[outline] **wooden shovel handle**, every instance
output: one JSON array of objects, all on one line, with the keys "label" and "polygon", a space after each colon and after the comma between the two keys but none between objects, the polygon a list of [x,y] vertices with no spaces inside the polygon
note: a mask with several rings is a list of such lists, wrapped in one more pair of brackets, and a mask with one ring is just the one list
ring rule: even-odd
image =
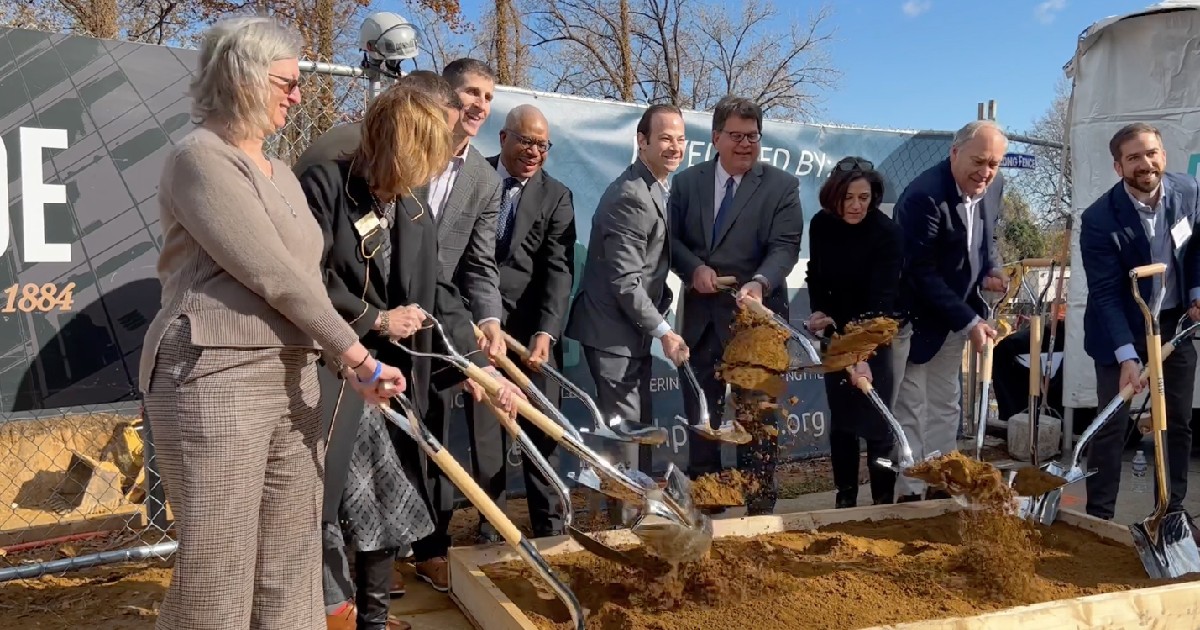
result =
[{"label": "wooden shovel handle", "polygon": [[[1160,350],[1161,360],[1165,361],[1173,352],[1176,346],[1172,343],[1168,343],[1162,345]],[[1133,398],[1134,392],[1132,385],[1126,385],[1120,390],[1119,394],[1123,400],[1127,401]],[[1144,366],[1139,376],[1139,381],[1149,378],[1149,366]]]},{"label": "wooden shovel handle", "polygon": [[984,347],[981,353],[980,372],[980,381],[985,383],[992,381],[993,365],[993,359],[995,340],[990,337],[987,337],[984,344]]},{"label": "wooden shovel handle", "polygon": [[1132,277],[1139,278],[1144,278],[1153,275],[1165,273],[1167,269],[1167,265],[1164,263],[1153,263],[1146,265],[1136,267],[1129,272]]},{"label": "wooden shovel handle", "polygon": [[854,365],[845,368],[853,385],[859,389],[865,394],[869,394],[873,388],[873,384],[869,380],[864,377],[855,378]]},{"label": "wooden shovel handle", "polygon": [[450,480],[479,511],[482,515],[511,546],[519,545],[523,537],[520,531],[501,509],[496,505],[444,446],[429,456]]},{"label": "wooden shovel handle", "polygon": [[[491,358],[508,376],[513,382],[523,389],[527,389],[533,386],[529,377],[506,355]],[[477,339],[483,339],[484,333],[476,325],[474,328]]]},{"label": "wooden shovel handle", "polygon": [[736,277],[732,276],[721,276],[716,279],[716,286],[721,289],[726,289],[736,287],[738,283]]},{"label": "wooden shovel handle", "polygon": [[1020,265],[1026,268],[1034,268],[1049,267],[1055,262],[1053,258],[1027,258],[1020,261]]},{"label": "wooden shovel handle", "polygon": [[527,347],[518,341],[505,331],[505,338],[508,348],[517,354],[522,360],[527,362],[532,354]]},{"label": "wooden shovel handle", "polygon": [[[518,412],[550,437],[556,441],[561,441],[565,434],[565,430],[562,426],[549,418],[526,400],[519,398],[516,402]],[[463,370],[467,376],[479,385],[492,397],[497,397],[501,389],[499,382],[481,368],[473,364],[469,364]]]},{"label": "wooden shovel handle", "polygon": [[1042,319],[1041,314],[1035,314],[1031,317],[1030,330],[1029,380],[1029,396],[1039,396],[1042,377],[1041,367],[1042,339],[1043,334]]}]

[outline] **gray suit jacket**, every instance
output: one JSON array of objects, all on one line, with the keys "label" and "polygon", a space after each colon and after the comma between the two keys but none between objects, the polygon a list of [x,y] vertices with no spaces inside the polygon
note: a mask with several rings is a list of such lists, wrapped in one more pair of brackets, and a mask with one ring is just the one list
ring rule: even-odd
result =
[{"label": "gray suit jacket", "polygon": [[666,282],[670,265],[670,250],[667,215],[656,180],[645,165],[639,160],[633,163],[606,189],[599,202],[592,223],[586,260],[577,294],[572,307],[565,334],[584,345],[622,356],[643,357],[650,353],[652,331],[661,324],[672,297]]},{"label": "gray suit jacket", "polygon": [[[495,259],[496,233],[502,183],[496,171],[472,144],[468,149],[467,156],[441,211],[437,216],[439,255],[444,275],[458,287],[469,304],[471,312],[476,322],[489,318],[502,318],[502,303],[499,288],[499,270]],[[428,200],[428,188],[416,192],[418,198]]]},{"label": "gray suit jacket", "polygon": [[737,188],[732,204],[715,239],[712,234],[716,185],[716,162],[716,158],[680,171],[673,179],[669,201],[671,222],[672,268],[684,282],[682,336],[689,346],[697,344],[707,327],[713,325],[723,345],[728,340],[737,305],[729,293],[701,294],[689,288],[695,268],[705,264],[714,269],[718,276],[735,276],[740,286],[760,274],[770,285],[763,301],[765,306],[786,317],[788,313],[787,278],[799,258],[804,221],[799,199],[799,181],[794,175],[759,161],[745,174]]}]

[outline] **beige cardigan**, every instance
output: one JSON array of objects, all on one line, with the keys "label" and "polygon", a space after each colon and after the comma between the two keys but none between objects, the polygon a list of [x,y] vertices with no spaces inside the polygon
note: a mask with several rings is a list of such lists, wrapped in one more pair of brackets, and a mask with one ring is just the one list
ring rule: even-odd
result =
[{"label": "beige cardigan", "polygon": [[192,342],[199,346],[252,348],[299,347],[321,349],[334,358],[348,349],[359,337],[330,304],[320,271],[324,238],[296,177],[285,164],[273,159],[274,178],[269,178],[243,153],[209,131],[199,127],[183,138],[167,157],[159,185],[162,243],[157,269],[162,288],[161,309],[147,329],[139,369],[139,390],[147,392],[160,341],[169,322],[182,315],[190,320]]}]

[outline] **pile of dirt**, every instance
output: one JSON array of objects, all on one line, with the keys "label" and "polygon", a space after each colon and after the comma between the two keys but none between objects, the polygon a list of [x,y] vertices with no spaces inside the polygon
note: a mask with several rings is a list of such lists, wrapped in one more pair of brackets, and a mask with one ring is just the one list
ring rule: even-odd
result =
[{"label": "pile of dirt", "polygon": [[874,355],[879,346],[889,344],[899,329],[898,321],[885,317],[877,317],[869,319],[847,323],[842,333],[833,336],[823,354],[822,361],[824,368],[827,372],[837,372],[867,360]]},{"label": "pile of dirt", "polygon": [[1027,466],[1018,470],[1013,481],[1013,489],[1020,496],[1039,496],[1050,492],[1064,485],[1065,480],[1049,473],[1037,467]]},{"label": "pile of dirt", "polygon": [[746,495],[756,493],[761,485],[758,479],[748,476],[735,468],[718,473],[703,475],[693,481],[691,485],[691,495],[694,505],[701,507],[724,507],[739,506],[744,504]]},{"label": "pile of dirt", "polygon": [[740,309],[731,328],[732,337],[724,350],[718,376],[735,387],[764,394],[773,400],[780,398],[787,387],[783,376],[788,370],[790,362],[787,345],[789,334],[771,321],[747,309]]},{"label": "pile of dirt", "polygon": [[1037,563],[1038,533],[1029,523],[1015,514],[1016,492],[1004,483],[1001,472],[989,463],[974,460],[957,451],[935,459],[920,463],[904,472],[908,475],[933,485],[946,488],[951,494],[965,497],[973,507],[960,513],[964,543],[957,568],[980,589],[1000,598],[1025,599],[1036,587],[1033,571]]},{"label": "pile of dirt", "polygon": [[[751,627],[762,630],[856,628],[978,614],[1022,605],[1165,584],[1147,577],[1133,548],[1060,523],[1039,529],[1041,544],[1036,547],[1028,589],[1003,591],[978,579],[979,568],[969,566],[964,551],[971,543],[958,514],[949,514],[929,519],[844,523],[816,532],[795,532],[715,540],[709,556],[697,563],[672,568],[637,548],[628,550],[637,566],[623,567],[581,552],[548,559],[588,611],[588,630],[694,630],[729,627]],[[483,571],[535,624],[543,630],[564,630],[571,627],[567,610],[523,564],[507,563],[483,567]]]}]

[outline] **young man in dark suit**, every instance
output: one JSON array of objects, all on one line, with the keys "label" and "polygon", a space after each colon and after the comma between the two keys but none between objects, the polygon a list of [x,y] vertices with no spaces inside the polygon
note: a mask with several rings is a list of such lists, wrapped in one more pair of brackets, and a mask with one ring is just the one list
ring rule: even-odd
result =
[{"label": "young man in dark suit", "polygon": [[[508,354],[556,406],[562,392],[536,370],[541,365],[562,366],[561,338],[573,283],[574,250],[576,234],[571,190],[543,169],[551,145],[548,121],[534,105],[524,104],[511,109],[500,132],[500,154],[486,159],[503,181],[497,227],[496,259],[500,276],[500,294],[503,307],[502,322],[504,330],[530,350],[530,365],[524,365],[515,353]],[[506,457],[510,441],[497,421],[473,421],[475,415],[492,413],[479,405],[466,406],[475,433],[473,443],[481,449],[475,454],[477,472],[487,492],[502,508],[505,502],[507,476]],[[563,515],[554,509],[555,489],[527,458],[523,458],[523,473],[530,518],[535,538],[563,534]],[[556,443],[522,417],[520,424],[551,465],[557,466]],[[498,542],[500,536],[489,523],[480,522],[481,537]]]},{"label": "young man in dark suit", "polygon": [[[1166,263],[1165,290],[1160,319],[1164,341],[1174,335],[1177,323],[1185,313],[1193,320],[1200,320],[1200,249],[1192,235],[1199,215],[1197,181],[1193,176],[1165,172],[1167,158],[1158,129],[1144,123],[1134,123],[1120,129],[1109,142],[1115,170],[1121,180],[1084,211],[1081,221],[1079,245],[1088,288],[1084,319],[1084,350],[1094,359],[1098,402],[1106,405],[1126,384],[1141,392],[1146,382],[1140,378],[1145,351],[1145,318],[1133,297],[1129,271],[1141,265]],[[1192,441],[1190,424],[1196,366],[1196,351],[1192,343],[1181,343],[1163,363],[1168,428],[1167,457],[1171,492],[1168,510],[1179,511],[1186,495],[1189,457]],[[1128,403],[1092,440],[1087,459],[1098,472],[1087,479],[1087,514],[1112,520],[1118,494],[1129,409]],[[1157,281],[1141,280],[1138,288],[1149,305]]]},{"label": "young man in dark suit", "polygon": [[[669,201],[672,269],[685,283],[682,299],[682,336],[692,352],[692,361],[702,392],[693,392],[685,380],[685,413],[691,420],[699,416],[698,394],[706,397],[714,429],[722,421],[725,385],[715,373],[731,334],[730,327],[742,300],[755,300],[786,318],[790,309],[786,278],[799,258],[804,221],[799,199],[799,181],[794,175],[759,160],[763,115],[760,106],[745,98],[728,96],[715,105],[712,121],[712,141],[718,156],[679,172],[672,183]],[[759,479],[762,490],[747,499],[748,515],[773,512],[776,499],[774,473],[778,450],[777,436],[764,430],[752,443],[738,447],[738,468]],[[692,436],[689,442],[689,475],[693,477],[721,470],[719,442]],[[717,289],[716,278],[733,275],[741,287],[736,298]]]},{"label": "young man in dark suit", "polygon": [[[956,449],[961,412],[961,366],[965,342],[969,339],[977,351],[996,331],[983,319],[984,305],[976,290],[981,284],[985,290],[1003,290],[1006,286],[995,238],[995,227],[1001,209],[1004,181],[998,170],[1007,148],[1007,138],[993,121],[972,121],[955,134],[948,158],[922,173],[903,191],[894,208],[895,219],[904,232],[905,263],[902,274],[910,320],[893,341],[897,386],[892,407],[918,460],[935,450],[945,455]],[[923,482],[901,475],[897,483],[899,502],[922,500]],[[925,499],[949,497],[942,491],[930,491]]]}]

